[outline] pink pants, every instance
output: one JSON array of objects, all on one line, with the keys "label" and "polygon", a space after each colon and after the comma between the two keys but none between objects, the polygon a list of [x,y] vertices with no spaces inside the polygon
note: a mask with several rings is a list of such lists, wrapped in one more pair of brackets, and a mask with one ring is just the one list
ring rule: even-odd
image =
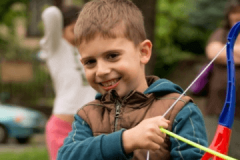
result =
[{"label": "pink pants", "polygon": [[63,144],[64,140],[68,135],[72,128],[70,123],[62,120],[58,118],[53,115],[52,115],[48,121],[46,125],[46,138],[48,153],[49,151],[50,160],[56,160],[57,156],[57,153],[60,148]]}]

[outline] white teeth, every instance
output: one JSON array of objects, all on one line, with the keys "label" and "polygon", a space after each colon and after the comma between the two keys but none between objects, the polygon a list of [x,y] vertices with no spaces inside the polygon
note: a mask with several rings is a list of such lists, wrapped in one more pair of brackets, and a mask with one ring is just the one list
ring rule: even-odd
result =
[{"label": "white teeth", "polygon": [[113,85],[119,80],[115,79],[110,81],[102,83],[101,83],[104,87],[108,87]]}]

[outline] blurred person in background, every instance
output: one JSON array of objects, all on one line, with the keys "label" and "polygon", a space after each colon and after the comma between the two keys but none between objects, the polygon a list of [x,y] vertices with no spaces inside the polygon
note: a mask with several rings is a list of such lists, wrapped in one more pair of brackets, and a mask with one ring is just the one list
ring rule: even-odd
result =
[{"label": "blurred person in background", "polygon": [[[219,116],[222,110],[225,101],[227,85],[227,75],[226,50],[224,50],[214,62],[214,67],[212,75],[210,79],[210,85],[207,103],[207,107],[205,109],[205,115],[214,115]],[[227,6],[224,22],[222,27],[215,30],[210,37],[208,43],[206,47],[206,54],[208,59],[212,60],[219,51],[226,45],[227,41],[227,36],[231,27],[239,21],[240,21],[240,0],[231,0]],[[240,36],[237,37],[234,49],[234,57],[236,72],[236,90],[238,96],[240,92]],[[236,118],[240,118],[240,98],[236,98]]]},{"label": "blurred person in background", "polygon": [[42,14],[42,18],[44,26],[44,36],[40,42],[41,51],[39,56],[46,61],[53,83],[55,94],[54,104],[52,114],[46,126],[46,139],[47,147],[49,154],[51,160],[56,160],[58,150],[62,145],[65,138],[71,130],[71,125],[74,119],[74,115],[80,107],[94,99],[96,92],[88,84],[86,80],[84,70],[82,65],[80,61],[80,55],[75,47],[74,31],[74,26],[81,8],[75,6],[71,6],[65,7],[61,10],[54,6],[52,6],[45,9]]}]

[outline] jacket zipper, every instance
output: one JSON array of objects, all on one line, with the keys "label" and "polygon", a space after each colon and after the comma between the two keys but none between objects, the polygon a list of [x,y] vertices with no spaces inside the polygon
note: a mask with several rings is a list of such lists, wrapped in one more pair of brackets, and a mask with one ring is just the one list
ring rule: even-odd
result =
[{"label": "jacket zipper", "polygon": [[117,130],[118,120],[120,112],[121,105],[119,101],[117,101],[116,106],[115,118],[114,131],[116,131]]}]

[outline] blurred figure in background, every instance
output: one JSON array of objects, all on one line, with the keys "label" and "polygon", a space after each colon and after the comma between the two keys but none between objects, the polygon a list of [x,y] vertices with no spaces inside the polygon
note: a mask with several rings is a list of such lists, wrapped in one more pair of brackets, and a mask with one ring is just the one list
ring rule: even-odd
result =
[{"label": "blurred figure in background", "polygon": [[[212,74],[210,80],[209,89],[209,93],[207,99],[207,105],[205,109],[205,119],[209,142],[211,142],[214,136],[218,122],[218,118],[221,113],[225,101],[227,85],[227,77],[226,54],[226,50],[224,50],[215,61]],[[240,21],[240,0],[232,0],[228,2],[225,14],[224,25],[220,28],[216,29],[210,37],[208,43],[206,47],[206,53],[207,57],[211,60],[224,46],[227,42],[227,37],[230,29],[236,22]],[[235,115],[234,119],[235,119],[232,129],[231,142],[230,141],[229,155],[234,157],[240,160],[240,154],[239,150],[240,142],[239,136],[240,132],[240,97],[239,99],[240,91],[240,37],[239,35],[235,42],[234,51],[234,57],[236,73],[236,106]]]},{"label": "blurred figure in background", "polygon": [[[214,67],[210,82],[207,106],[205,111],[206,115],[215,115],[219,116],[222,110],[225,101],[227,84],[227,78],[226,55],[226,50],[224,50],[214,62]],[[227,41],[227,36],[230,29],[236,22],[240,21],[240,0],[232,0],[228,5],[226,11],[223,27],[216,29],[214,33],[210,37],[209,41],[206,47],[206,54],[208,59],[212,60],[217,53],[223,48]],[[236,72],[236,90],[238,96],[240,92],[240,36],[237,37],[234,49],[234,57]],[[240,98],[236,98],[236,118],[240,118]]]},{"label": "blurred figure in background", "polygon": [[63,8],[61,12],[57,7],[52,6],[45,9],[42,14],[42,18],[44,25],[44,36],[40,42],[41,51],[39,56],[46,61],[53,83],[55,94],[54,104],[52,114],[46,126],[46,141],[49,154],[51,160],[55,160],[57,156],[57,151],[62,145],[65,138],[71,130],[71,125],[74,119],[74,115],[80,107],[94,99],[96,92],[88,84],[85,78],[85,75],[82,64],[80,62],[80,55],[75,47],[74,31],[74,26],[81,8],[74,6],[70,6]]}]

